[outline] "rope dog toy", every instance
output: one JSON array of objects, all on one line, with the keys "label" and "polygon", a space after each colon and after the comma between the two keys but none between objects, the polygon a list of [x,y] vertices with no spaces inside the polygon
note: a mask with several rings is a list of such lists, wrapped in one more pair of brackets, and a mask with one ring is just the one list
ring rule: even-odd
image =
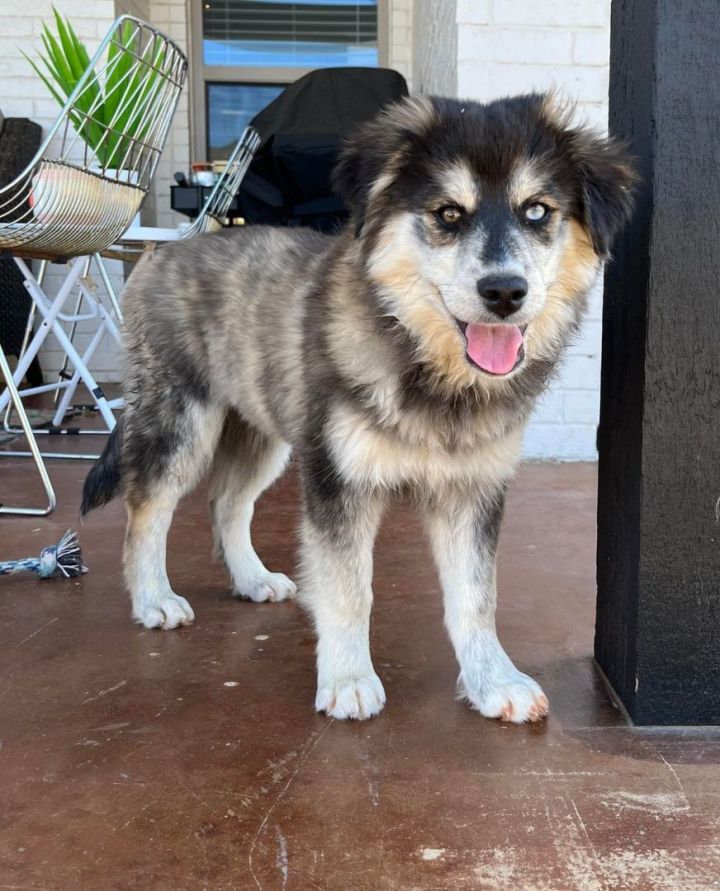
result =
[{"label": "rope dog toy", "polygon": [[76,577],[88,571],[82,560],[82,555],[77,534],[71,530],[67,530],[57,545],[44,548],[41,553],[39,558],[30,558],[12,561],[0,562],[0,576],[23,572],[36,572],[40,578],[49,578],[58,570],[65,578]]}]

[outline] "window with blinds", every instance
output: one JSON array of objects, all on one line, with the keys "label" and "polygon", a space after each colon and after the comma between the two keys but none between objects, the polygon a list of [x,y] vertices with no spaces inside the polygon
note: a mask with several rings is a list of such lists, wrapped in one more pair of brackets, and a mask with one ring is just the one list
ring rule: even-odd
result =
[{"label": "window with blinds", "polygon": [[205,65],[258,68],[275,67],[298,67],[308,69],[323,67],[378,66],[378,3],[370,0],[297,0],[288,3],[277,0],[203,0],[203,60]]}]

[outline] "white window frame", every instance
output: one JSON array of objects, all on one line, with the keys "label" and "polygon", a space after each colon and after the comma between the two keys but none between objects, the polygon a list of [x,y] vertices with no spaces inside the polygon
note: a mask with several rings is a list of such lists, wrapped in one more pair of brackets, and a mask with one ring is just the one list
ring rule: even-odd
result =
[{"label": "white window frame", "polygon": [[[193,161],[207,160],[206,83],[242,83],[263,85],[289,84],[314,69],[303,67],[258,67],[205,65],[203,59],[203,25],[202,20],[203,0],[188,0],[189,43],[190,53],[190,140]],[[387,67],[389,62],[390,8],[391,0],[377,0],[378,18],[378,67]]]}]

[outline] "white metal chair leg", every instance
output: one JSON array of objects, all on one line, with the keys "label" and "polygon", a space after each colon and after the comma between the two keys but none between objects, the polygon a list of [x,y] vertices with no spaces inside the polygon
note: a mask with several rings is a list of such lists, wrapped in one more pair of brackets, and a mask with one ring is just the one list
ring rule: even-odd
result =
[{"label": "white metal chair leg", "polygon": [[29,444],[30,452],[43,484],[48,503],[46,508],[33,508],[9,506],[0,503],[0,514],[34,516],[46,516],[54,510],[57,502],[54,490],[36,441],[15,383],[14,378],[2,348],[0,346],[0,376],[4,381],[8,391],[10,399],[18,414],[22,428]]},{"label": "white metal chair leg", "polygon": [[[80,377],[94,399],[98,409],[110,431],[115,427],[115,419],[104,394],[68,337],[58,319],[64,304],[76,285],[83,270],[83,263],[79,260],[71,264],[70,270],[55,299],[51,303],[42,289],[38,285],[24,261],[16,257],[15,261],[23,273],[26,286],[30,292],[43,320],[19,364],[15,374],[16,386],[21,381],[35,356],[44,342],[50,329],[76,370],[80,369]],[[22,391],[26,394],[49,391],[57,387],[65,388],[65,382]],[[9,397],[8,393],[0,395],[0,412],[6,408]]]},{"label": "white metal chair leg", "polygon": [[[112,316],[108,311],[101,300],[90,293],[86,285],[81,280],[80,287],[80,303],[84,297],[92,307],[100,320],[89,346],[81,357],[82,365],[76,366],[73,374],[68,381],[66,372],[62,377],[67,383],[64,394],[57,407],[52,423],[56,427],[60,426],[69,408],[81,378],[81,368],[88,368],[93,355],[106,333],[110,335],[119,346],[121,342],[120,332]],[[122,399],[114,400],[111,407],[121,407]],[[72,344],[75,326],[73,325],[68,338]],[[66,353],[64,365],[67,368],[68,358]],[[89,268],[91,258],[87,258],[87,268]],[[60,391],[60,386],[55,391],[59,397]]]},{"label": "white metal chair leg", "polygon": [[[91,292],[86,282],[93,257],[82,258],[84,264],[83,275],[78,284],[78,296],[68,337],[73,345],[77,321],[84,298],[88,301],[92,311],[83,315],[99,318],[100,324],[91,343],[81,357],[83,365],[87,367],[95,350],[106,332],[120,345],[121,336],[113,315],[105,306],[103,302]],[[66,353],[57,385],[45,385],[36,392],[47,392],[54,389],[54,406],[56,411],[49,429],[43,427],[33,429],[36,435],[58,435],[62,434],[75,435],[107,435],[108,430],[70,428],[66,430],[60,427],[69,408],[81,378],[80,370],[76,369],[69,377],[66,371],[69,361]],[[33,318],[36,313],[36,302],[33,303],[20,354],[21,360],[28,346],[29,335],[32,330]],[[96,454],[70,454],[51,452],[41,453],[44,458],[66,457],[96,459]],[[9,421],[12,408],[11,402],[5,411],[4,428],[7,433],[22,434],[22,429],[11,426]],[[122,408],[124,403],[120,396],[106,402],[111,411]],[[41,278],[44,274],[44,261],[36,282],[41,286]],[[103,266],[101,273],[104,280],[108,276]],[[36,391],[24,390],[23,395],[29,395]],[[115,294],[110,290],[112,301],[115,305]],[[15,453],[16,455],[30,456],[27,452]],[[58,318],[68,318],[60,311]],[[60,400],[60,393],[64,389],[64,397]],[[109,279],[106,286],[111,289]]]},{"label": "white metal chair leg", "polygon": [[[41,316],[42,321],[19,363],[14,376],[14,383],[16,390],[51,329],[72,364],[79,379],[83,382],[92,395],[96,405],[108,428],[104,433],[110,432],[115,426],[115,418],[105,395],[85,364],[84,357],[80,356],[59,321],[64,304],[78,283],[84,264],[82,258],[72,263],[67,276],[54,300],[50,302],[24,261],[16,257],[16,263],[23,273],[26,285]],[[36,393],[49,392],[55,389],[68,389],[72,381],[64,381],[58,384],[51,384],[18,391],[19,398]],[[48,453],[37,453],[46,458],[97,459],[97,454]],[[90,356],[106,329],[117,335],[117,329],[114,322],[105,318],[96,342],[91,344]],[[0,394],[0,413],[11,402],[9,389]],[[23,456],[33,454],[24,452],[3,452],[4,455]]]},{"label": "white metal chair leg", "polygon": [[95,254],[94,258],[105,288],[112,305],[113,310],[118,321],[122,324],[123,316],[117,295],[109,277],[107,270],[105,266],[103,257],[99,254]]},{"label": "white metal chair leg", "polygon": [[[67,379],[68,357],[64,355],[62,364],[58,374],[58,381],[61,382]],[[84,290],[80,286],[75,306],[74,316],[79,316],[82,308],[84,294]],[[76,317],[71,324],[69,335],[70,341],[74,343],[78,322]],[[88,277],[91,258],[88,257],[85,262],[85,266],[83,278]],[[60,389],[56,389],[53,396],[54,404],[57,407],[60,396]],[[61,422],[54,421],[56,424]]]},{"label": "white metal chair leg", "polygon": [[[55,325],[56,319],[69,295],[72,291],[82,270],[81,263],[73,264],[54,301],[50,305],[43,290],[38,285],[24,261],[16,257],[15,261],[23,274],[26,286],[30,292],[34,302],[43,318],[41,323],[22,357],[19,361],[14,377],[16,386],[20,384],[33,360],[38,353],[51,328],[57,336],[59,327]],[[4,411],[9,401],[9,392],[0,395],[0,411]],[[42,391],[42,388],[32,388],[34,392]],[[48,393],[54,385],[48,385],[47,389]]]}]

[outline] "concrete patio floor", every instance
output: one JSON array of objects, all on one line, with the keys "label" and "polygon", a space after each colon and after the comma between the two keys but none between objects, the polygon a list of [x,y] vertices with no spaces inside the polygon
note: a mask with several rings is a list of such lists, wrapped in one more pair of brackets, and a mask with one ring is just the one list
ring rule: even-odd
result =
[{"label": "concrete patio floor", "polygon": [[[509,726],[484,719],[454,699],[456,665],[442,626],[438,583],[418,521],[400,504],[389,514],[379,537],[375,570],[374,660],[389,697],[384,714],[370,722],[341,724],[314,713],[313,635],[296,603],[255,605],[230,599],[225,572],[211,557],[211,536],[203,490],[182,503],[171,535],[169,565],[174,588],[189,598],[197,614],[194,627],[172,632],[147,631],[131,623],[119,567],[125,510],[119,502],[91,515],[79,529],[89,573],[80,580],[39,581],[33,576],[0,577],[0,889],[325,889],[546,891],[624,889],[711,889],[720,885],[720,732],[712,729],[633,729],[612,704],[593,666],[595,468],[591,465],[528,465],[512,488],[501,544],[499,629],[511,657],[542,684],[551,701],[551,717],[540,725]],[[0,517],[0,560],[35,555],[77,522],[77,505],[87,463],[54,462],[49,467],[60,497],[58,510],[48,519]],[[292,473],[261,500],[254,525],[257,549],[272,569],[292,570],[295,559],[298,487]],[[28,500],[36,484],[29,461],[0,459],[0,501]]]}]

